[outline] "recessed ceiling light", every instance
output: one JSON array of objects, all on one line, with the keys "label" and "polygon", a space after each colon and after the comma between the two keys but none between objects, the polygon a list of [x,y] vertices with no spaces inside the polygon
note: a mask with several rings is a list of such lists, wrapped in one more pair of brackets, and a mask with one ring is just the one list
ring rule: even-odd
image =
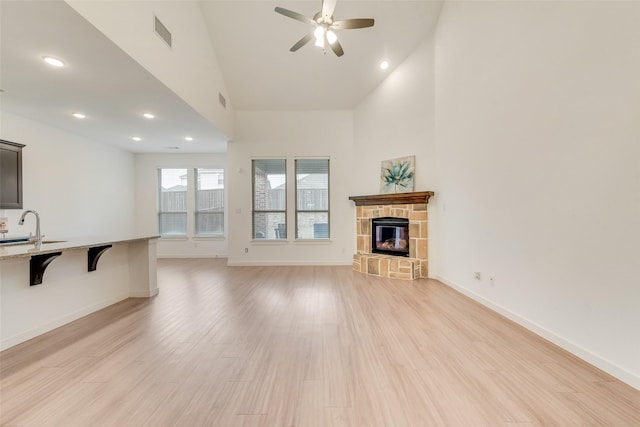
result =
[{"label": "recessed ceiling light", "polygon": [[66,64],[61,60],[50,56],[43,56],[42,59],[47,63],[50,65],[57,67],[62,67]]},{"label": "recessed ceiling light", "polygon": [[193,141],[193,137],[187,136],[184,138],[186,141]]},{"label": "recessed ceiling light", "polygon": [[86,115],[78,112],[74,112],[76,113],[72,113],[73,116],[79,119],[83,119],[86,118]]},{"label": "recessed ceiling light", "polygon": [[144,113],[143,116],[148,119],[152,119],[155,118],[154,114],[150,113]]},{"label": "recessed ceiling light", "polygon": [[131,138],[133,139],[133,140],[138,142],[142,140],[142,138],[137,136],[135,136]]},{"label": "recessed ceiling light", "polygon": [[389,65],[389,62],[385,60],[384,60],[380,62],[380,65],[379,65],[382,70],[384,70],[388,69]]}]

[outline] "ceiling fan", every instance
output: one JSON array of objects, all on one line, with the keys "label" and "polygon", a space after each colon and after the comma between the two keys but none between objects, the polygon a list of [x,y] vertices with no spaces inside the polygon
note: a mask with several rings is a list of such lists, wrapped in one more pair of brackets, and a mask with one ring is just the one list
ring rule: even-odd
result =
[{"label": "ceiling fan", "polygon": [[315,45],[322,48],[326,52],[326,45],[328,44],[333,52],[339,57],[343,55],[344,51],[336,36],[334,30],[353,29],[372,27],[374,24],[374,19],[357,18],[338,21],[334,21],[333,14],[337,0],[322,0],[322,10],[318,12],[311,18],[305,16],[299,13],[279,7],[275,7],[275,12],[299,21],[310,24],[314,27],[313,31],[303,37],[289,49],[291,52],[295,52],[310,41],[315,38]]}]

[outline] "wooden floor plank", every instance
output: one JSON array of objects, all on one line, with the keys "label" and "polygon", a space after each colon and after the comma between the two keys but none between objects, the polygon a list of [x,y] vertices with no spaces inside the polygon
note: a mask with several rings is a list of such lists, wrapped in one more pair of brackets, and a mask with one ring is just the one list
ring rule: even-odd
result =
[{"label": "wooden floor plank", "polygon": [[224,259],[176,259],[158,261],[159,296],[151,299],[129,299],[0,353],[0,425],[43,426],[275,426],[563,426],[600,425],[622,427],[640,426],[640,393],[437,281],[423,279],[411,282],[377,278],[354,272],[350,267],[301,266],[285,267],[228,267]]}]

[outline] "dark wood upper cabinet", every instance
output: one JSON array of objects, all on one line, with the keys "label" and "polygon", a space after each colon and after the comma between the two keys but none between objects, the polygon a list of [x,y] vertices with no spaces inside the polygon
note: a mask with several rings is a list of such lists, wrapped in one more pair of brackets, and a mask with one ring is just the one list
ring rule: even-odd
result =
[{"label": "dark wood upper cabinet", "polygon": [[23,209],[23,204],[22,160],[22,149],[24,145],[0,139],[0,209]]}]

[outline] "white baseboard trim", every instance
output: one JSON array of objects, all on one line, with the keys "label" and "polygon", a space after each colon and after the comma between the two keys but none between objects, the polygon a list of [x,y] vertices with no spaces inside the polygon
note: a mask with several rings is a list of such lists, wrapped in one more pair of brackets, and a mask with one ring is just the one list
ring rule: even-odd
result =
[{"label": "white baseboard trim", "polygon": [[129,293],[116,296],[99,302],[77,310],[74,312],[58,318],[36,327],[0,341],[0,351],[4,350],[29,340],[57,328],[76,320],[87,315],[129,298]]},{"label": "white baseboard trim", "polygon": [[243,261],[239,262],[235,261],[228,261],[227,265],[230,266],[351,266],[353,261],[285,261],[279,260],[277,261]]},{"label": "white baseboard trim", "polygon": [[571,341],[548,330],[535,323],[530,321],[511,311],[471,291],[438,274],[435,279],[469,297],[488,308],[498,313],[520,325],[539,336],[549,341],[574,355],[622,381],[634,388],[640,390],[640,377],[595,354]]}]

